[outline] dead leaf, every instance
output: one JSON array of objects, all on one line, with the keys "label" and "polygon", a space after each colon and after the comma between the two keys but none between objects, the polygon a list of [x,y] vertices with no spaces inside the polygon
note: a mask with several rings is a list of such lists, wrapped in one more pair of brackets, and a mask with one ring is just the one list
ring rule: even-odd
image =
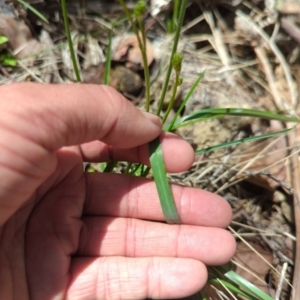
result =
[{"label": "dead leaf", "polygon": [[9,41],[7,42],[12,50],[15,51],[15,56],[18,58],[23,58],[27,56],[35,54],[43,50],[43,46],[40,42],[33,38],[31,33],[27,25],[22,21],[18,21],[11,17],[2,15],[0,18],[0,35],[3,35],[7,37]]},{"label": "dead leaf", "polygon": [[[135,71],[144,67],[141,51],[139,47],[137,36],[133,34],[129,34],[122,37],[118,37],[113,40],[112,53],[112,60],[119,62],[124,62],[127,68],[131,69]],[[150,41],[146,38],[146,53],[148,66],[150,66],[154,59],[154,53],[153,48]]]},{"label": "dead leaf", "polygon": [[[281,136],[268,139],[247,144],[247,148],[242,152],[243,161],[245,161],[244,165],[248,164],[247,170],[254,172],[266,170],[274,177],[278,180],[283,182],[289,185],[290,183],[287,173],[286,163],[285,159],[287,155],[287,142],[285,136]],[[263,175],[258,175],[256,176],[251,176],[247,178],[247,182],[248,181],[272,191],[273,191],[279,186],[278,182],[271,178]],[[282,126],[279,122],[275,121],[270,121],[270,127],[263,133],[268,133],[283,130]],[[239,177],[245,177],[242,173]],[[252,159],[254,161],[249,163]]]},{"label": "dead leaf", "polygon": [[[121,65],[117,65],[111,69],[110,74],[110,80],[109,85],[115,88],[125,96],[130,99],[132,99],[140,94],[144,85],[143,81],[139,75],[131,70]],[[83,82],[87,83],[100,84],[104,84],[104,78],[105,68],[104,64],[100,64],[96,67],[91,67],[84,72],[83,78]]]},{"label": "dead leaf", "polygon": [[[237,273],[250,282],[258,287],[265,292],[269,292],[269,289],[267,288],[266,277],[270,270],[270,266],[266,263],[272,263],[273,255],[271,251],[264,249],[260,246],[251,242],[248,243],[259,253],[264,257],[265,261],[260,258],[257,254],[246,245],[242,242],[237,242],[237,250],[233,260],[240,264],[243,268],[237,266],[236,273]],[[251,272],[247,272],[245,269],[249,270]]]}]

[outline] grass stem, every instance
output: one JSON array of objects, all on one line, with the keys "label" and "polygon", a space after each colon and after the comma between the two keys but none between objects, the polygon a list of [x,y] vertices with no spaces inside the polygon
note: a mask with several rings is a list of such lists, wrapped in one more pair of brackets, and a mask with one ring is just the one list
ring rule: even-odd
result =
[{"label": "grass stem", "polygon": [[174,41],[169,63],[168,68],[161,95],[158,106],[157,115],[159,116],[161,112],[165,98],[168,87],[171,74],[172,70],[172,60],[175,53],[176,53],[178,44],[183,21],[185,14],[187,0],[182,0],[181,3],[179,11],[178,22],[174,38]]},{"label": "grass stem", "polygon": [[124,12],[127,17],[138,40],[139,47],[141,51],[143,64],[144,68],[145,85],[146,89],[146,111],[149,111],[150,107],[150,77],[147,58],[146,45],[146,38],[145,31],[144,27],[142,23],[142,20],[139,16],[137,19],[140,29],[141,33],[141,35],[139,34],[139,30],[132,16],[133,15],[128,9],[124,1],[125,0],[118,0],[119,3],[123,9]]},{"label": "grass stem", "polygon": [[66,35],[67,37],[69,48],[70,53],[76,78],[77,82],[81,82],[81,78],[77,62],[75,54],[72,40],[68,18],[66,5],[66,1],[65,0],[61,0],[61,5],[64,23]]},{"label": "grass stem", "polygon": [[162,122],[165,123],[173,107],[176,97],[177,89],[179,85],[179,74],[180,73],[176,72],[176,77],[175,82],[173,86],[171,98],[168,106],[167,110],[164,115],[163,118]]}]

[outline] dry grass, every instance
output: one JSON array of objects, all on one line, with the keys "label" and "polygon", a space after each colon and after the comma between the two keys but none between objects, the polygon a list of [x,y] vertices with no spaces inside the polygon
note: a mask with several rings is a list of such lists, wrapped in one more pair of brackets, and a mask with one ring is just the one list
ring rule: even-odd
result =
[{"label": "dry grass", "polygon": [[[234,107],[264,109],[284,111],[291,115],[298,115],[300,62],[298,41],[293,38],[294,31],[281,25],[283,13],[286,20],[295,24],[299,23],[300,1],[286,1],[280,11],[266,4],[273,1],[246,1],[215,1],[215,6],[204,1],[192,1],[188,8],[179,49],[184,57],[182,72],[184,82],[180,92],[184,96],[201,71],[206,70],[205,76],[186,108],[185,114],[200,108],[219,107]],[[187,173],[170,175],[170,180],[206,189],[220,194],[231,203],[233,210],[233,220],[230,229],[238,240],[238,251],[234,261],[238,272],[267,292],[276,299],[288,299],[300,295],[300,247],[296,240],[300,241],[300,182],[298,152],[299,141],[296,130],[287,136],[248,145],[242,145],[200,157]],[[54,83],[71,82],[75,80],[58,7],[50,1],[52,12],[46,9],[46,3],[42,3],[36,7],[49,18],[52,25],[42,25],[42,30],[35,35],[48,49],[37,55],[20,60],[17,68],[1,67],[0,85],[16,81],[56,82]],[[90,9],[80,11],[74,2],[69,9],[75,47],[78,55],[82,73],[99,77],[98,66],[104,62],[111,19],[116,19],[122,15],[115,5],[97,6],[92,15]],[[209,120],[198,126],[190,126],[177,132],[198,149],[235,139],[276,130],[288,125],[249,118],[227,118],[223,120]],[[152,90],[152,110],[156,105],[157,94],[161,88],[173,37],[166,36],[163,13],[157,19],[147,18],[148,37],[152,40],[158,62],[152,74],[153,81]],[[213,299],[224,299],[226,291],[218,291],[208,286],[206,289]],[[15,6],[21,17],[26,19],[36,28],[37,21],[32,16],[28,16],[19,6]],[[115,36],[125,34],[129,28],[123,24],[115,28]],[[286,13],[292,3],[297,8],[296,13]],[[139,97],[134,99],[138,106],[143,107],[144,100]],[[240,2],[240,6],[234,6],[232,2]]]}]

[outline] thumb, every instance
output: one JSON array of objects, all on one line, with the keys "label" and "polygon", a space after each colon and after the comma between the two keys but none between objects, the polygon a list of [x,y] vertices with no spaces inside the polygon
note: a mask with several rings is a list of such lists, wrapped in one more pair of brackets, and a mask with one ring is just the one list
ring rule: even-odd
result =
[{"label": "thumb", "polygon": [[71,84],[63,85],[17,84],[0,87],[1,103],[1,111],[5,111],[1,123],[8,127],[13,126],[15,130],[24,136],[42,145],[49,150],[56,150],[63,146],[75,145],[98,139],[111,145],[122,148],[129,148],[146,143],[160,134],[162,125],[159,118],[151,114],[141,112],[120,94],[113,89],[107,86]]},{"label": "thumb", "polygon": [[0,110],[2,114],[0,121],[0,179],[0,224],[4,221],[29,198],[42,182],[52,173],[56,166],[56,160],[55,151],[62,147],[84,143],[94,140],[100,140],[115,147],[124,148],[129,148],[146,143],[158,136],[161,132],[162,125],[158,117],[140,111],[113,89],[106,86],[71,84],[67,85],[52,85],[30,84],[14,84],[0,87]]}]

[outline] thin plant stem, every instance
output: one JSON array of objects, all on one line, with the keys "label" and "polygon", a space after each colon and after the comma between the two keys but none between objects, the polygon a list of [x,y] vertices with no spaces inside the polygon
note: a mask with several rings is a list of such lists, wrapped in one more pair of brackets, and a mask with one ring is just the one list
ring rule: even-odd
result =
[{"label": "thin plant stem", "polygon": [[172,60],[175,53],[176,53],[182,25],[185,13],[186,8],[187,0],[182,0],[179,12],[178,20],[178,24],[176,29],[172,51],[170,56],[170,60],[164,84],[162,89],[162,93],[159,101],[157,113],[158,117],[160,115],[163,105],[170,79],[172,68]]},{"label": "thin plant stem", "polygon": [[176,72],[176,77],[175,82],[173,86],[172,93],[169,105],[168,106],[167,110],[164,115],[163,118],[162,122],[165,123],[173,107],[175,100],[178,86],[179,78],[179,74],[180,73]]},{"label": "thin plant stem", "polygon": [[141,176],[144,177],[146,177],[149,173],[151,169],[150,167],[146,167],[146,168],[143,172]]},{"label": "thin plant stem", "polygon": [[140,28],[142,36],[142,40],[137,27],[132,16],[132,14],[128,9],[124,1],[125,0],[118,0],[119,3],[123,9],[123,10],[129,21],[136,36],[137,36],[139,47],[141,51],[144,69],[144,73],[146,90],[146,111],[149,111],[150,107],[150,78],[148,64],[146,52],[146,39],[144,27],[140,18],[138,18],[137,17]]},{"label": "thin plant stem", "polygon": [[174,125],[178,117],[188,101],[196,88],[203,77],[204,75],[204,70],[198,77],[190,89],[188,93],[184,99],[180,107],[177,111],[172,121],[167,130],[168,131],[172,131]]},{"label": "thin plant stem", "polygon": [[79,71],[75,54],[72,40],[70,32],[70,28],[67,13],[66,2],[65,0],[61,0],[61,5],[63,17],[64,22],[65,30],[67,37],[69,48],[70,53],[76,78],[77,82],[81,82],[81,77]]},{"label": "thin plant stem", "polygon": [[145,29],[143,25],[142,21],[139,17],[138,20],[138,21],[142,36],[143,43],[143,47],[139,49],[141,50],[144,67],[144,72],[146,91],[146,111],[149,112],[150,108],[150,76],[148,64],[147,55],[147,47],[146,38]]},{"label": "thin plant stem", "polygon": [[113,26],[110,31],[109,38],[108,50],[107,51],[105,67],[104,82],[105,85],[109,85],[110,79],[111,62],[112,42]]},{"label": "thin plant stem", "polygon": [[176,29],[178,16],[179,11],[179,7],[180,1],[178,0],[174,0],[173,10],[172,23],[172,31],[173,33]]}]

